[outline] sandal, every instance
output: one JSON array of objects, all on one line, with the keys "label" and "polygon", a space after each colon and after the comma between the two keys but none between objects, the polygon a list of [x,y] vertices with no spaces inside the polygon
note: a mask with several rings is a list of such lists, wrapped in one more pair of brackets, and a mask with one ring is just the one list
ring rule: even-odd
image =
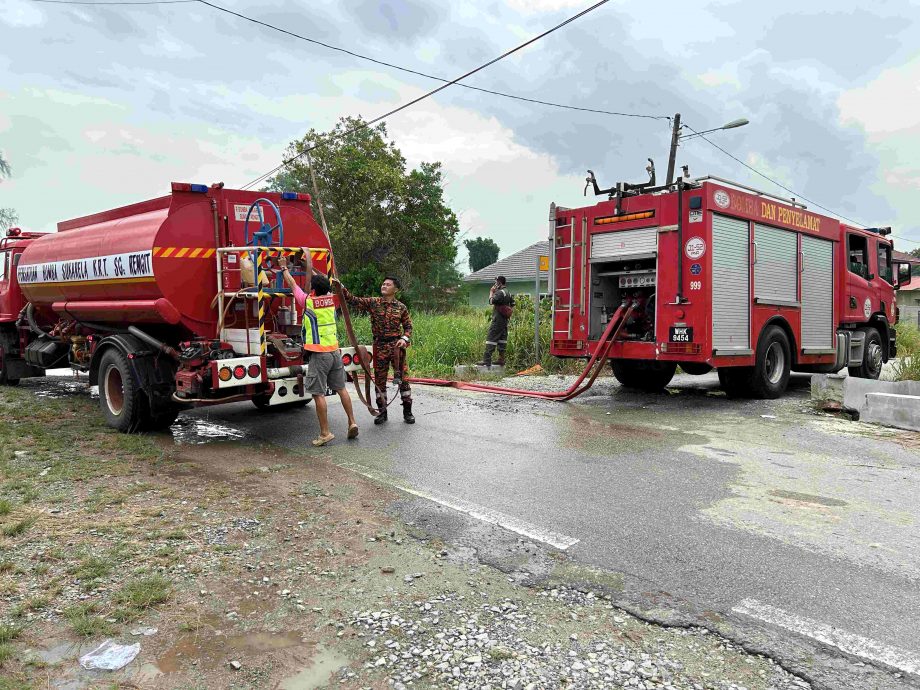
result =
[{"label": "sandal", "polygon": [[324,446],[333,440],[336,437],[330,433],[329,435],[324,437],[322,436],[318,437],[312,441],[312,445],[316,447]]},{"label": "sandal", "polygon": [[355,424],[348,427],[347,439],[354,439],[358,437],[359,433],[359,427]]}]

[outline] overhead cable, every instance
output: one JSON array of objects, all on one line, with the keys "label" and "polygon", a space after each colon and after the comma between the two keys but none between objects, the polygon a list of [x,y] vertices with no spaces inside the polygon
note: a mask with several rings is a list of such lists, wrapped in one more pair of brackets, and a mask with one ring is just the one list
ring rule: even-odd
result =
[{"label": "overhead cable", "polygon": [[479,72],[513,54],[536,42],[607,3],[610,0],[601,0],[547,30],[473,69],[383,114],[340,133],[328,135],[316,144],[306,149],[243,186],[243,189],[247,189],[259,183],[310,152],[336,139],[344,137],[373,125],[432,96],[470,76]]}]

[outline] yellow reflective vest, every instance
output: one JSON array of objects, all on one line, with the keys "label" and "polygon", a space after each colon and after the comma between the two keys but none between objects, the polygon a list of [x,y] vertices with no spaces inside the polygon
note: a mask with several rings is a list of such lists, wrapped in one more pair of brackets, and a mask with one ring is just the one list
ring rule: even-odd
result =
[{"label": "yellow reflective vest", "polygon": [[335,317],[335,300],[333,295],[311,296],[306,297],[302,323],[303,349],[314,352],[333,352],[339,349]]}]

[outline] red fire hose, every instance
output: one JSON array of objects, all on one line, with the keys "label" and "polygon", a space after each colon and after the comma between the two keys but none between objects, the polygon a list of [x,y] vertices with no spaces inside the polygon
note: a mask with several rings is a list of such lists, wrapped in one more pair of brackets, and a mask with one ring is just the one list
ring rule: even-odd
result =
[{"label": "red fire hose", "polygon": [[585,368],[574,383],[567,390],[559,392],[543,392],[509,388],[491,385],[441,379],[409,377],[405,380],[411,383],[442,387],[449,387],[469,391],[534,398],[564,402],[572,399],[585,392],[591,387],[603,368],[610,350],[634,308],[631,304],[627,306],[620,305],[601,337]]}]

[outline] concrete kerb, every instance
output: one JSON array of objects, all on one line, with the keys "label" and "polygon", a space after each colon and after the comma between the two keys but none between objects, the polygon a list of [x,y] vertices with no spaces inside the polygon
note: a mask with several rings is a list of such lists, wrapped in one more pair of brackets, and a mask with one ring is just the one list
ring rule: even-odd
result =
[{"label": "concrete kerb", "polygon": [[845,376],[837,374],[820,374],[812,376],[811,387],[811,396],[813,400],[838,405],[843,409],[858,413],[861,421],[871,422],[911,430],[920,430],[920,381],[882,381]]}]

